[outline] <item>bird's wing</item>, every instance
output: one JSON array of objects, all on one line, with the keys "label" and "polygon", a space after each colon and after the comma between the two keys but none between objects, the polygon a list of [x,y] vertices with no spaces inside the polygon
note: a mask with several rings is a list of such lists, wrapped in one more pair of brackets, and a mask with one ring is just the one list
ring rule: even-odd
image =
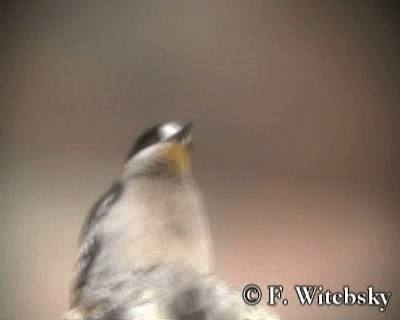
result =
[{"label": "bird's wing", "polygon": [[117,181],[112,184],[110,189],[102,196],[100,198],[94,205],[90,211],[84,223],[80,234],[79,241],[82,242],[88,234],[92,227],[105,216],[106,216],[112,206],[121,196],[123,192],[123,185],[121,181]]},{"label": "bird's wing", "polygon": [[99,222],[104,216],[106,216],[112,206],[120,197],[123,191],[123,185],[119,182],[115,182],[109,190],[98,200],[90,211],[82,228],[79,239],[79,248],[77,262],[75,266],[71,300],[71,306],[76,305],[78,301],[82,291],[86,284],[88,275],[94,262],[100,251],[101,245],[101,240],[97,237],[95,232],[91,232],[94,228],[95,224]]}]

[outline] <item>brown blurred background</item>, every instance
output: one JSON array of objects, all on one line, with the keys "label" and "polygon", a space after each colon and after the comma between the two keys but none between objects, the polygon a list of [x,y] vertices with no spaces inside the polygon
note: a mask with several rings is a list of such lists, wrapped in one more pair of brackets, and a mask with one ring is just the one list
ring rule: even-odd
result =
[{"label": "brown blurred background", "polygon": [[[144,128],[164,120],[193,120],[195,124],[194,170],[207,198],[216,250],[216,273],[224,279],[240,286],[253,281],[264,288],[269,284],[282,284],[290,304],[286,307],[279,305],[274,309],[285,319],[400,319],[400,217],[399,184],[400,57],[399,8],[396,1],[206,1],[82,1],[2,2],[0,74],[0,319],[35,320],[59,319],[67,307],[69,285],[80,224],[91,205],[120,173],[122,161],[134,138]],[[321,284],[335,291],[348,284],[356,292],[372,284],[377,290],[394,292],[386,312],[381,314],[376,307],[301,307],[293,292],[293,284]]]}]

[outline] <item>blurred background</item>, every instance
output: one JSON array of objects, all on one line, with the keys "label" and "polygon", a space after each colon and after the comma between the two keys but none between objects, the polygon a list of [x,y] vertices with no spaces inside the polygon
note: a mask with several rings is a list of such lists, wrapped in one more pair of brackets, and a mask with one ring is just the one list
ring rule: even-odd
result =
[{"label": "blurred background", "polygon": [[[275,310],[284,319],[400,319],[400,197],[400,153],[399,149],[400,63],[399,3],[395,1],[204,1],[1,1],[0,83],[0,311],[2,320],[58,320],[66,309],[79,229],[84,217],[94,202],[120,173],[123,160],[136,135],[149,126],[164,120],[195,121],[194,172],[207,200],[216,253],[216,274],[239,287],[254,281],[263,288],[270,284],[283,284],[289,306],[277,305]],[[319,284],[336,292],[346,285],[357,292],[372,284],[377,291],[391,291],[393,295],[385,312],[380,314],[377,307],[301,307],[292,289],[295,284]]]}]

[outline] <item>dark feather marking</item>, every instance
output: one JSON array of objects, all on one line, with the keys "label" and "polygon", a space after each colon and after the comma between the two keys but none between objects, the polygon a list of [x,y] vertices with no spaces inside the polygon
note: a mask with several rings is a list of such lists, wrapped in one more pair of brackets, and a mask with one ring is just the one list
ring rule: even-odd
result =
[{"label": "dark feather marking", "polygon": [[88,232],[94,225],[98,221],[107,214],[111,207],[121,196],[123,192],[123,186],[122,182],[118,181],[114,182],[110,189],[97,201],[90,211],[82,228],[81,233],[79,238],[81,242],[87,236]]},{"label": "dark feather marking", "polygon": [[140,151],[151,145],[156,143],[160,141],[161,137],[160,138],[159,130],[162,125],[163,124],[157,124],[144,132],[137,138],[129,153],[127,154],[126,159],[126,161],[130,159]]},{"label": "dark feather marking", "polygon": [[201,295],[199,289],[194,287],[192,287],[185,290],[178,295],[172,303],[171,308],[172,313],[177,320],[206,320],[206,313],[205,306],[202,305],[201,300]]},{"label": "dark feather marking", "polygon": [[161,129],[168,124],[172,124],[180,126],[178,123],[172,122],[167,122],[163,123],[160,123],[150,128],[145,131],[137,138],[128,154],[127,153],[126,160],[128,161],[139,152],[144,149],[152,145],[164,140],[183,140],[190,131],[192,127],[191,121],[182,128],[181,126],[177,133],[176,133],[171,136],[167,136]]},{"label": "dark feather marking", "polygon": [[76,271],[73,288],[74,296],[74,300],[70,303],[73,307],[79,301],[82,290],[87,283],[88,275],[101,249],[101,243],[97,238],[93,237],[86,240],[82,245],[80,249],[80,254],[78,262],[77,261]]},{"label": "dark feather marking", "polygon": [[89,213],[84,224],[83,225],[79,239],[81,245],[78,260],[76,267],[73,289],[73,300],[70,305],[74,305],[79,301],[82,290],[87,283],[87,278],[91,268],[93,266],[94,262],[100,251],[101,244],[98,238],[88,233],[94,225],[108,213],[111,207],[121,196],[123,191],[123,184],[119,181],[113,184],[108,192],[105,193],[95,204]]}]

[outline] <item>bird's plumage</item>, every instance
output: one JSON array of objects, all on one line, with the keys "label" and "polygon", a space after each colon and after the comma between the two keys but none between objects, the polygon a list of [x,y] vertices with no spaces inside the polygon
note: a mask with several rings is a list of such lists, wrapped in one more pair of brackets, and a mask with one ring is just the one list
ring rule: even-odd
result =
[{"label": "bird's plumage", "polygon": [[97,298],[97,304],[88,303],[71,310],[66,314],[65,319],[70,320],[280,320],[271,310],[267,310],[259,306],[249,306],[243,302],[240,291],[229,286],[210,275],[200,275],[191,269],[186,269],[179,265],[161,264],[145,270],[138,270],[124,276],[120,276],[112,281],[113,285],[112,289],[100,293]]},{"label": "bird's plumage", "polygon": [[[212,272],[213,260],[210,232],[201,194],[192,177],[190,166],[190,154],[188,148],[191,141],[191,124],[183,126],[173,122],[155,126],[144,132],[137,140],[128,156],[124,171],[120,178],[96,203],[86,219],[81,231],[78,256],[71,294],[71,309],[64,318],[68,320],[233,320],[242,320],[240,313],[231,311],[239,308],[240,294],[230,291],[210,276]],[[265,320],[272,318],[258,317],[248,319]],[[226,292],[228,297],[221,297]]]}]

